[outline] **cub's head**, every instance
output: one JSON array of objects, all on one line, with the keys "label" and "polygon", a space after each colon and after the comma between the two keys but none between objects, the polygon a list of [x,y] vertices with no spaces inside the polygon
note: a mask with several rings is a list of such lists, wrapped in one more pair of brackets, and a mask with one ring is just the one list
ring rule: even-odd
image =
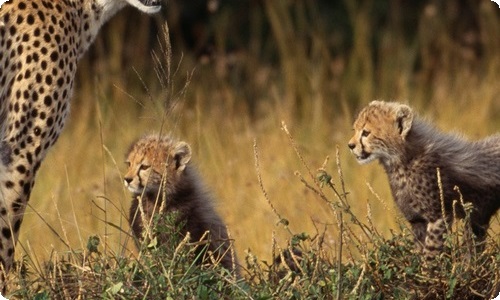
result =
[{"label": "cub's head", "polygon": [[406,105],[394,102],[372,101],[369,105],[362,110],[353,124],[354,134],[347,145],[356,157],[359,163],[364,164],[379,159],[383,162],[387,162],[398,158],[404,146],[405,139],[412,126],[413,118],[413,113],[411,108]]},{"label": "cub's head", "polygon": [[191,147],[185,142],[181,141],[177,141],[169,137],[160,137],[157,135],[151,135],[140,139],[131,146],[126,159],[128,169],[124,177],[124,183],[127,188],[135,194],[150,193],[158,193],[163,181],[168,194],[173,191],[177,182],[179,182],[180,178],[191,158]]}]

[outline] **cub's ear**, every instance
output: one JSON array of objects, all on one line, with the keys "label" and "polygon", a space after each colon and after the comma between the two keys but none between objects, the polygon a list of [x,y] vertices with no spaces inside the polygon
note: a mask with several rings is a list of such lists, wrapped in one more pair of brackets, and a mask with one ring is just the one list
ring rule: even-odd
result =
[{"label": "cub's ear", "polygon": [[396,114],[396,125],[403,140],[405,139],[407,135],[411,128],[414,116],[412,110],[409,106],[401,104],[396,108],[395,116]]},{"label": "cub's ear", "polygon": [[176,144],[173,153],[173,155],[177,172],[182,172],[185,168],[187,164],[190,160],[192,154],[190,146],[185,142],[181,141]]}]

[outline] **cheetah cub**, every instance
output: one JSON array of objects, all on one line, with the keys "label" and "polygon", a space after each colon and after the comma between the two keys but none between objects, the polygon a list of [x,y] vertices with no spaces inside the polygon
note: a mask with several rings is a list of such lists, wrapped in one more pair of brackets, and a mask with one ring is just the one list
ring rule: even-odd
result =
[{"label": "cheetah cub", "polygon": [[[472,230],[479,242],[484,240],[491,219],[500,207],[500,133],[478,141],[467,141],[457,135],[440,132],[430,124],[417,116],[409,106],[393,102],[373,101],[360,112],[354,124],[354,135],[347,144],[361,165],[377,159],[384,168],[388,176],[392,194],[399,208],[412,227],[419,249],[422,244],[426,258],[433,258],[443,247],[443,235],[446,230],[446,222],[451,222],[453,214],[453,201],[460,199],[460,195],[453,187],[458,187],[464,201],[472,203],[471,222]],[[441,205],[440,188],[438,184],[438,168],[442,185],[444,212]],[[464,217],[464,212],[460,204],[456,206],[458,217]]]},{"label": "cheetah cub", "polygon": [[[212,198],[204,186],[196,169],[191,162],[192,151],[189,145],[185,142],[176,140],[167,136],[159,137],[156,133],[140,139],[131,146],[127,156],[128,169],[124,177],[124,184],[133,194],[129,220],[133,233],[138,240],[142,240],[144,231],[148,229],[147,224],[152,224],[154,216],[160,213],[168,213],[175,212],[175,223],[180,227],[180,233],[185,236],[189,231],[192,241],[198,241],[204,238],[209,242],[208,247],[197,252],[197,257],[204,257],[202,252],[206,249],[227,269],[237,273],[237,262],[232,250],[226,227],[221,218],[215,211]],[[159,244],[166,241],[161,235],[157,237]]]}]

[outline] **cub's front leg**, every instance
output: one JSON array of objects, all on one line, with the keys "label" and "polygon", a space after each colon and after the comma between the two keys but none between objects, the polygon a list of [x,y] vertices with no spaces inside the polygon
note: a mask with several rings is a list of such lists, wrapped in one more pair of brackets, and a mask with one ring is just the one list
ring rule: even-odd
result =
[{"label": "cub's front leg", "polygon": [[427,225],[424,248],[424,255],[427,260],[431,260],[436,257],[443,248],[444,240],[444,234],[446,231],[446,224],[445,219],[441,217],[430,222]]},{"label": "cub's front leg", "polygon": [[409,220],[414,236],[415,245],[415,249],[420,252],[422,251],[425,245],[425,241],[427,232],[427,227],[428,223],[425,219],[421,218],[414,218],[416,219]]}]

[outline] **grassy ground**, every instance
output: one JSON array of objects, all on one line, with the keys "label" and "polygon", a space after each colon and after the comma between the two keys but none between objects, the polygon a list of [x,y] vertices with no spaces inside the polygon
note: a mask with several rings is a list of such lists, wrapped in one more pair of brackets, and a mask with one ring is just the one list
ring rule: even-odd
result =
[{"label": "grassy ground", "polygon": [[[68,265],[91,269],[120,263],[118,258],[125,257],[131,265],[139,253],[128,236],[127,214],[131,197],[123,186],[124,156],[129,144],[143,134],[153,132],[171,132],[193,145],[194,160],[218,200],[217,208],[229,227],[240,260],[244,261],[250,251],[260,264],[264,261],[271,262],[278,248],[284,248],[302,232],[319,238],[305,241],[305,260],[320,266],[310,268],[309,283],[291,278],[289,283],[265,279],[257,266],[249,264],[250,287],[241,283],[231,292],[240,297],[264,298],[293,292],[294,283],[301,295],[336,295],[339,279],[330,270],[338,270],[339,251],[343,246],[344,281],[354,298],[371,299],[370,295],[388,295],[394,290],[411,291],[403,282],[414,283],[415,291],[433,276],[419,278],[410,256],[411,243],[407,234],[401,237],[401,216],[394,206],[383,171],[379,165],[358,166],[345,145],[350,137],[353,118],[360,107],[374,99],[399,100],[408,103],[443,129],[459,131],[472,138],[479,138],[497,132],[500,127],[500,86],[497,81],[500,68],[500,46],[495,40],[495,31],[482,31],[488,41],[481,58],[474,61],[460,60],[452,45],[443,45],[444,54],[438,58],[439,67],[432,66],[428,33],[433,23],[420,29],[414,45],[407,47],[387,29],[377,52],[379,64],[375,67],[365,53],[371,53],[369,26],[363,22],[363,9],[353,9],[354,43],[351,56],[335,57],[326,51],[326,39],[318,28],[309,52],[300,42],[291,46],[287,39],[294,36],[283,27],[283,20],[293,21],[283,8],[268,1],[265,10],[275,36],[279,61],[278,67],[261,63],[251,50],[241,55],[233,66],[228,67],[221,56],[214,64],[200,65],[190,58],[174,52],[170,61],[158,50],[159,61],[155,66],[165,69],[171,65],[171,75],[151,76],[152,71],[128,77],[128,83],[113,80],[111,73],[81,74],[92,79],[77,86],[72,112],[65,130],[40,169],[22,227],[16,254],[19,260],[25,260],[33,274],[51,274],[44,269],[47,261],[58,263],[67,252]],[[498,283],[500,276],[498,250],[500,225],[497,218],[493,219],[488,246],[490,256],[478,258],[477,265],[491,265],[497,267],[480,271],[462,270],[457,257],[442,258],[443,271],[454,266],[456,277],[445,278],[444,294],[458,275],[469,274]],[[332,175],[337,191],[342,192],[337,163],[337,156],[341,166],[350,209],[339,223],[338,200],[333,190],[324,186],[327,201],[302,182],[302,177],[313,186],[318,169],[323,168]],[[86,249],[89,236],[100,237],[99,254],[86,251],[80,258],[80,249]],[[492,7],[484,6],[483,19],[492,21],[486,27],[500,28],[498,18],[491,19]],[[108,286],[108,298],[127,298],[120,294],[122,286]],[[152,262],[141,260],[163,254],[151,253],[140,257],[136,266],[151,267]],[[198,278],[227,278],[214,271],[205,271]],[[446,30],[436,25],[433,32],[439,37],[448,37]],[[370,226],[370,234],[366,236],[355,218]],[[414,70],[416,57],[422,60],[422,67],[418,72]],[[494,288],[489,284],[481,294],[491,296]],[[403,265],[407,279],[394,274]],[[352,227],[341,242],[339,232]],[[375,271],[392,264],[378,278]],[[402,284],[391,290],[391,280]],[[107,270],[111,283],[116,274]],[[187,288],[176,296],[190,295]],[[395,246],[385,250],[378,250],[384,245]],[[374,276],[362,275],[371,270]],[[86,286],[88,290],[103,288]],[[421,19],[434,17],[423,14]]]}]

